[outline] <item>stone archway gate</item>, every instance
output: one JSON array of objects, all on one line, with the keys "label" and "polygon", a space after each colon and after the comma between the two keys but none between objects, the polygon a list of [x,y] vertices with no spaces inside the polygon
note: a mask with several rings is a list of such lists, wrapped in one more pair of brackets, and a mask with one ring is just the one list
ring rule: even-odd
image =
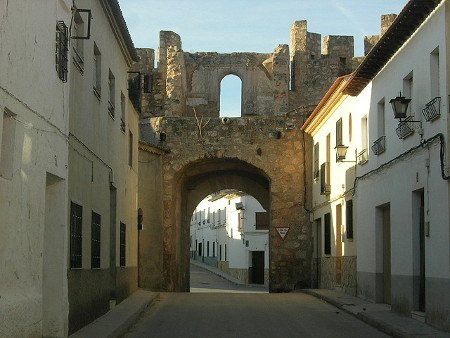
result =
[{"label": "stone archway gate", "polygon": [[[164,152],[141,141],[140,159],[139,205],[144,211],[144,230],[140,232],[139,275],[140,287],[169,291],[189,291],[189,226],[192,212],[199,201],[209,194],[224,188],[234,188],[246,191],[259,199],[270,212],[271,219],[269,236],[270,244],[269,283],[271,292],[280,292],[301,288],[310,287],[312,252],[311,230],[305,204],[307,200],[305,182],[311,161],[305,147],[311,147],[300,129],[301,123],[299,116],[287,114],[283,116],[262,116],[222,119],[218,118],[168,117],[153,118],[141,124],[142,130],[152,130],[158,135],[165,135],[163,145]],[[277,231],[280,227],[290,229],[283,240]]]}]

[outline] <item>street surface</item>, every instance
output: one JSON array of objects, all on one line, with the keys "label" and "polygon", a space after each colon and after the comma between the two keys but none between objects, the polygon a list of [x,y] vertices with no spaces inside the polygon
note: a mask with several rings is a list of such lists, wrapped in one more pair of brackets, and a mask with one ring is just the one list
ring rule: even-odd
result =
[{"label": "street surface", "polygon": [[124,337],[157,337],[161,338],[190,337],[200,338],[207,337],[256,337],[260,338],[269,337],[389,337],[357,319],[314,297],[300,293],[268,294],[264,288],[256,287],[237,286],[209,272],[191,265],[191,293],[162,293],[160,297],[141,317]]}]

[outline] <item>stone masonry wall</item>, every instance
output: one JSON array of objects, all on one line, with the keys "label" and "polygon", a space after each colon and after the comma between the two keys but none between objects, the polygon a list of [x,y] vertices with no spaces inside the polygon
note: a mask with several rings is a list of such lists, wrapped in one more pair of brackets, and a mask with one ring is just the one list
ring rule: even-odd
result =
[{"label": "stone masonry wall", "polygon": [[291,31],[291,51],[290,55],[291,67],[291,88],[289,101],[290,109],[294,109],[301,106],[309,106],[314,107],[319,103],[321,99],[337,77],[348,74],[356,68],[359,63],[358,59],[354,59],[354,39],[350,36],[325,36],[323,40],[323,46],[321,50],[321,34],[307,32],[307,21],[298,21],[293,24]]},{"label": "stone masonry wall", "polygon": [[[304,170],[308,170],[311,161],[309,148],[311,143],[305,142],[303,133],[299,129],[304,116],[296,116],[249,117],[223,120],[219,118],[211,118],[200,120],[193,118],[169,117],[153,118],[148,122],[154,132],[167,134],[165,145],[169,152],[162,155],[163,189],[163,284],[167,291],[180,291],[187,290],[189,286],[189,229],[186,220],[190,219],[193,209],[200,200],[207,195],[223,188],[242,188],[234,184],[248,182],[247,189],[253,189],[262,178],[266,178],[270,184],[267,191],[271,215],[270,238],[270,290],[275,291],[283,291],[310,286],[311,264],[311,230],[306,209],[305,189]],[[276,227],[289,227],[288,234],[283,241],[277,231]],[[235,179],[236,173],[247,167],[255,169]],[[225,172],[224,167],[235,162],[239,165]],[[206,178],[198,179],[191,173],[196,173]],[[209,171],[202,169],[208,165]]]}]

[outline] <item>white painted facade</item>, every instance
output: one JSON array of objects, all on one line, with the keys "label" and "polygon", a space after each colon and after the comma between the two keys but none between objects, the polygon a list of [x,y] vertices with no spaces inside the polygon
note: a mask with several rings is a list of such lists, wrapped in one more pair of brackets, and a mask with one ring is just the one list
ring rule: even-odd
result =
[{"label": "white painted facade", "polygon": [[0,335],[10,337],[45,336],[63,336],[67,334],[68,321],[67,274],[67,203],[69,84],[62,81],[55,70],[55,36],[57,22],[61,21],[70,26],[72,0],[45,1],[0,0],[0,202],[0,319]]},{"label": "white painted facade", "polygon": [[[450,254],[449,183],[441,177],[440,139],[426,142],[440,133],[444,138],[444,173],[448,176],[448,139],[449,135],[448,104],[448,39],[446,35],[449,25],[449,3],[444,1],[397,52],[357,98],[369,108],[369,137],[371,146],[381,135],[386,137],[386,151],[378,156],[369,150],[369,160],[358,176],[366,175],[357,180],[356,195],[356,222],[358,226],[358,294],[372,300],[391,303],[394,309],[404,312],[419,310],[424,312],[427,321],[442,328],[450,329],[450,301],[441,296],[450,292]],[[419,123],[414,123],[415,133],[401,140],[395,132],[399,122],[393,118],[393,111],[389,103],[400,91],[408,98],[412,98],[410,112]],[[436,97],[440,97],[440,117],[427,122],[422,111],[429,102]],[[424,261],[424,303],[420,309],[420,254],[422,250]],[[383,238],[383,209],[390,222]],[[423,225],[424,229],[420,230],[420,211],[421,199],[423,199]],[[384,118],[380,118],[380,104],[384,99],[385,105]],[[383,243],[390,242],[390,249],[383,248]],[[424,248],[420,247],[421,233],[424,241]],[[390,256],[390,263],[382,265]]]},{"label": "white painted facade", "polygon": [[210,195],[200,202],[193,214],[190,225],[191,257],[210,265],[216,266],[235,277],[249,283],[249,268],[253,266],[252,252],[264,252],[264,269],[267,275],[269,264],[269,252],[268,229],[261,230],[257,228],[256,213],[266,213],[260,204],[256,199],[249,195],[230,193],[218,198]]},{"label": "white painted facade", "polygon": [[[353,217],[353,186],[355,177],[365,161],[359,162],[358,155],[363,156],[367,142],[362,141],[364,136],[360,127],[367,113],[363,108],[358,106],[355,98],[342,93],[342,88],[346,85],[349,77],[338,78],[327,94],[327,98],[319,105],[302,128],[312,136],[314,150],[312,172],[312,209],[311,216],[314,236],[313,253],[314,260],[313,269],[314,280],[317,287],[322,288],[340,288],[352,294],[356,294],[356,241],[357,231]],[[337,160],[336,149],[337,144],[347,147],[346,157],[342,160]]]},{"label": "white painted facade", "polygon": [[[448,70],[449,46],[446,34],[449,28],[450,9],[448,1],[443,1],[400,48],[357,96],[351,97],[344,94],[345,86],[335,88],[333,93],[322,100],[326,103],[319,109],[324,118],[314,117],[304,129],[312,134],[314,142],[326,143],[326,136],[331,133],[331,190],[329,196],[320,194],[320,185],[313,181],[313,220],[322,219],[324,213],[336,211],[336,203],[343,205],[348,198],[353,198],[354,228],[353,242],[343,243],[343,253],[357,255],[357,295],[375,302],[390,303],[394,311],[410,314],[413,310],[421,313],[427,322],[445,330],[450,330],[450,299],[444,296],[450,294],[450,229],[448,169],[449,157],[448,143],[449,133],[448,105],[449,83]],[[349,146],[346,160],[355,160],[355,147],[358,155],[363,148],[367,148],[367,161],[362,161],[359,155],[356,163],[336,163],[333,140],[337,119],[342,117],[344,129],[347,124],[349,113],[352,113],[353,133],[352,141],[345,139],[349,132],[343,131],[344,144]],[[406,98],[411,99],[408,115],[416,122],[410,124],[413,133],[398,135],[399,120],[395,119],[389,101],[399,95],[400,90]],[[441,114],[429,122],[422,110],[438,97],[441,104],[433,103],[436,110]],[[326,160],[326,153],[320,149],[320,163]],[[332,216],[333,228],[336,232],[336,217]],[[336,254],[332,244],[331,255]],[[319,256],[325,254],[321,249]]]},{"label": "white painted facade", "polygon": [[[91,34],[89,39],[72,40],[70,62],[74,65],[70,76],[71,86],[69,140],[69,210],[67,240],[71,245],[67,259],[69,266],[69,333],[73,332],[92,321],[109,310],[110,303],[120,302],[137,288],[137,236],[138,142],[139,134],[138,125],[139,117],[128,96],[128,73],[133,61],[120,30],[117,15],[113,13],[113,4],[103,0],[99,1],[75,0],[78,9],[88,9],[92,11]],[[87,35],[88,15],[82,15],[83,25],[75,19],[73,31],[83,36]],[[74,244],[79,236],[74,228],[75,208],[80,209],[81,237],[78,244]],[[100,251],[98,256],[94,250],[94,241],[99,243]],[[78,251],[74,248],[80,245],[82,249]],[[79,263],[75,257],[81,255]],[[101,235],[95,237],[97,230]],[[96,231],[92,223],[96,223]]]}]

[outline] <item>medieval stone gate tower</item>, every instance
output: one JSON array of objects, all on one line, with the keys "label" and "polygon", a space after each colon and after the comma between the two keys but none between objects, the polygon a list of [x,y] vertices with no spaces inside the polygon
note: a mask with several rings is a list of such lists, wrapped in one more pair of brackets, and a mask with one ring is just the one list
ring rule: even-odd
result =
[{"label": "medieval stone gate tower", "polygon": [[[136,101],[141,101],[141,128],[139,162],[139,205],[144,215],[144,229],[139,233],[139,286],[156,290],[189,291],[189,226],[192,213],[198,203],[209,194],[228,188],[241,190],[257,198],[270,215],[270,267],[269,280],[270,290],[275,292],[310,287],[312,256],[311,231],[309,219],[309,175],[311,168],[310,142],[300,130],[302,123],[337,76],[347,73],[358,63],[353,59],[353,37],[326,37],[321,53],[320,35],[307,32],[305,20],[294,24],[291,34],[291,46],[279,45],[273,53],[234,53],[228,54],[183,52],[180,37],[172,32],[161,32],[157,69],[153,67],[155,54],[149,49],[140,49],[141,62],[135,66]],[[229,73],[238,76],[242,81],[241,118],[219,118],[220,82]],[[277,232],[280,227],[289,229],[283,240]]]}]

